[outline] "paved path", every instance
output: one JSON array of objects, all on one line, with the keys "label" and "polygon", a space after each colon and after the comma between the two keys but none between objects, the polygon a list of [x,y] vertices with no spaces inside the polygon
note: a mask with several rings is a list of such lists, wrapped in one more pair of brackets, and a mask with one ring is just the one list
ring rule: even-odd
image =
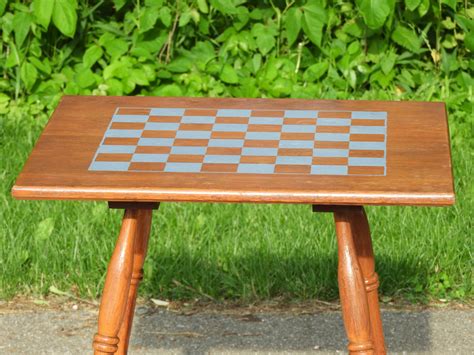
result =
[{"label": "paved path", "polygon": [[[130,354],[137,354],[292,354],[334,354],[344,352],[346,341],[339,312],[325,312],[297,315],[263,313],[234,315],[201,313],[190,315],[182,315],[164,310],[142,306],[137,309]],[[43,354],[47,353],[68,354],[86,354],[91,353],[90,343],[96,326],[96,310],[80,310],[72,311],[35,310],[0,314],[0,354]],[[388,311],[382,312],[389,354],[474,354],[473,310],[432,310],[412,312]]]}]

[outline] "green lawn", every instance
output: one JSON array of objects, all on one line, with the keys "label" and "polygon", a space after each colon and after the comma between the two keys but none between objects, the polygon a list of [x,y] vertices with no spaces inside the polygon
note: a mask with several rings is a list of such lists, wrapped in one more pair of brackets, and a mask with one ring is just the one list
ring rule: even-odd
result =
[{"label": "green lawn", "polygon": [[[209,295],[217,299],[237,299],[244,302],[281,296],[296,299],[316,298],[329,300],[337,298],[336,266],[337,258],[334,231],[331,214],[312,214],[310,206],[298,205],[163,204],[154,219],[149,253],[145,267],[145,278],[141,290],[143,295],[161,298],[186,299]],[[44,123],[26,118],[19,122],[0,118],[1,142],[0,168],[1,178],[0,211],[0,298],[8,298],[18,294],[46,294],[51,284],[62,290],[77,289],[83,297],[99,297],[106,267],[120,225],[121,211],[109,210],[105,203],[14,201],[9,192]],[[472,243],[474,202],[472,186],[473,166],[473,152],[463,147],[462,142],[454,144],[453,154],[456,181],[457,203],[451,208],[369,207],[368,213],[371,224],[378,272],[381,278],[382,296],[401,297],[416,301],[441,298],[466,300],[472,298]]]}]

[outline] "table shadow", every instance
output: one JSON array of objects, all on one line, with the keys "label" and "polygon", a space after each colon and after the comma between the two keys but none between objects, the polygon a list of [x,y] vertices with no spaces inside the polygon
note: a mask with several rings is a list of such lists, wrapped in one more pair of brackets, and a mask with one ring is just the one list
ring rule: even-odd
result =
[{"label": "table shadow", "polygon": [[[235,316],[207,315],[197,317],[174,315],[172,320],[164,311],[139,317],[135,331],[134,340],[135,346],[152,350],[175,349],[180,354],[195,354],[231,352],[301,352],[318,350],[331,352],[344,351],[347,342],[340,312],[316,312],[297,319],[287,316],[264,315],[262,322],[249,322],[241,320]],[[263,254],[256,252],[252,255],[242,256],[235,256],[234,265],[241,265],[243,270],[239,277],[253,277],[245,272],[245,265],[253,263],[257,260],[271,266],[272,273],[263,281],[281,285],[288,279],[288,270],[294,272],[296,264],[298,270],[327,270],[325,283],[322,287],[321,293],[337,296],[337,256],[335,251],[328,253],[322,253],[295,260],[282,259],[280,255],[269,253]],[[392,312],[383,312],[384,330],[388,349],[392,352],[422,352],[430,349],[429,314],[419,313],[402,317]],[[197,280],[204,279],[209,275],[222,278],[223,291],[231,276],[222,270],[222,266],[217,263],[203,262],[182,252],[178,260],[170,255],[153,255],[152,262],[159,264],[147,278],[147,291],[163,298],[157,285],[163,282],[159,270],[178,263],[194,264],[193,279]],[[377,259],[377,265],[384,271],[381,276],[382,281],[385,276],[386,282],[404,286],[403,276],[408,273],[426,275],[426,271],[419,267],[415,270],[401,259],[393,258],[389,255],[380,255]],[[196,284],[185,284],[197,290],[202,288],[198,281]],[[274,294],[284,294],[286,290],[273,289]],[[309,282],[306,286],[309,290],[312,286]],[[175,275],[178,281],[181,275]]]},{"label": "table shadow", "polygon": [[[235,315],[197,314],[187,316],[174,314],[168,311],[157,310],[136,316],[131,344],[132,350],[155,354],[170,352],[178,354],[242,354],[259,352],[267,354],[272,353],[288,353],[292,354],[316,352],[327,353],[344,352],[347,343],[340,312],[324,312],[297,316],[269,314],[255,314],[251,321]],[[390,353],[414,353],[431,351],[430,333],[430,317],[428,313],[420,312],[413,313],[385,311],[382,314],[387,348]]]}]

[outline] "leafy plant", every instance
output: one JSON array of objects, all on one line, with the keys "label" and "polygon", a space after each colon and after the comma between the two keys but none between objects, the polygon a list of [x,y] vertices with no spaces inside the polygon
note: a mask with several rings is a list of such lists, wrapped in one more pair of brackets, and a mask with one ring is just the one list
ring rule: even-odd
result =
[{"label": "leafy plant", "polygon": [[[403,98],[408,95],[424,99],[443,99],[451,103],[447,93],[458,92],[455,102],[467,108],[472,106],[472,62],[469,57],[473,49],[474,9],[463,2],[426,0],[384,1],[379,0],[335,1],[263,1],[256,4],[242,0],[178,1],[152,0],[102,0],[92,4],[85,0],[56,0],[10,1],[0,0],[2,37],[0,59],[2,69],[0,111],[6,113],[11,99],[42,103],[47,111],[53,109],[61,94],[160,95],[339,98],[354,96],[362,98],[367,89],[380,90],[381,98]],[[441,88],[427,92],[427,83],[442,83]]]}]

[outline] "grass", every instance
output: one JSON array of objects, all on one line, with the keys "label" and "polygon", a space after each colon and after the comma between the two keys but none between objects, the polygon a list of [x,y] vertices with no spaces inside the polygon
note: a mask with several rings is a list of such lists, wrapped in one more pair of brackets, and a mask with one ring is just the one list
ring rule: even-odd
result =
[{"label": "grass", "polygon": [[[278,297],[297,299],[316,298],[330,300],[337,298],[336,266],[337,258],[333,224],[330,214],[312,214],[310,206],[298,205],[163,204],[155,214],[148,257],[145,266],[145,278],[140,291],[145,296],[175,299],[201,298],[208,295],[216,299],[235,299],[247,302]],[[106,268],[120,224],[121,212],[107,209],[106,203],[37,201],[14,201],[10,195],[10,189],[44,124],[38,120],[24,118],[20,123],[0,118],[1,138],[0,172],[1,176],[0,209],[0,298],[9,298],[19,294],[33,295],[46,294],[51,284],[62,290],[74,290],[84,297],[96,298],[100,294]],[[381,280],[381,295],[387,297],[401,297],[414,301],[423,301],[440,298],[465,300],[472,299],[472,272],[473,190],[467,183],[474,174],[473,152],[454,143],[453,155],[456,180],[457,204],[450,208],[396,207],[369,207],[368,213],[371,223],[377,267]]]}]

